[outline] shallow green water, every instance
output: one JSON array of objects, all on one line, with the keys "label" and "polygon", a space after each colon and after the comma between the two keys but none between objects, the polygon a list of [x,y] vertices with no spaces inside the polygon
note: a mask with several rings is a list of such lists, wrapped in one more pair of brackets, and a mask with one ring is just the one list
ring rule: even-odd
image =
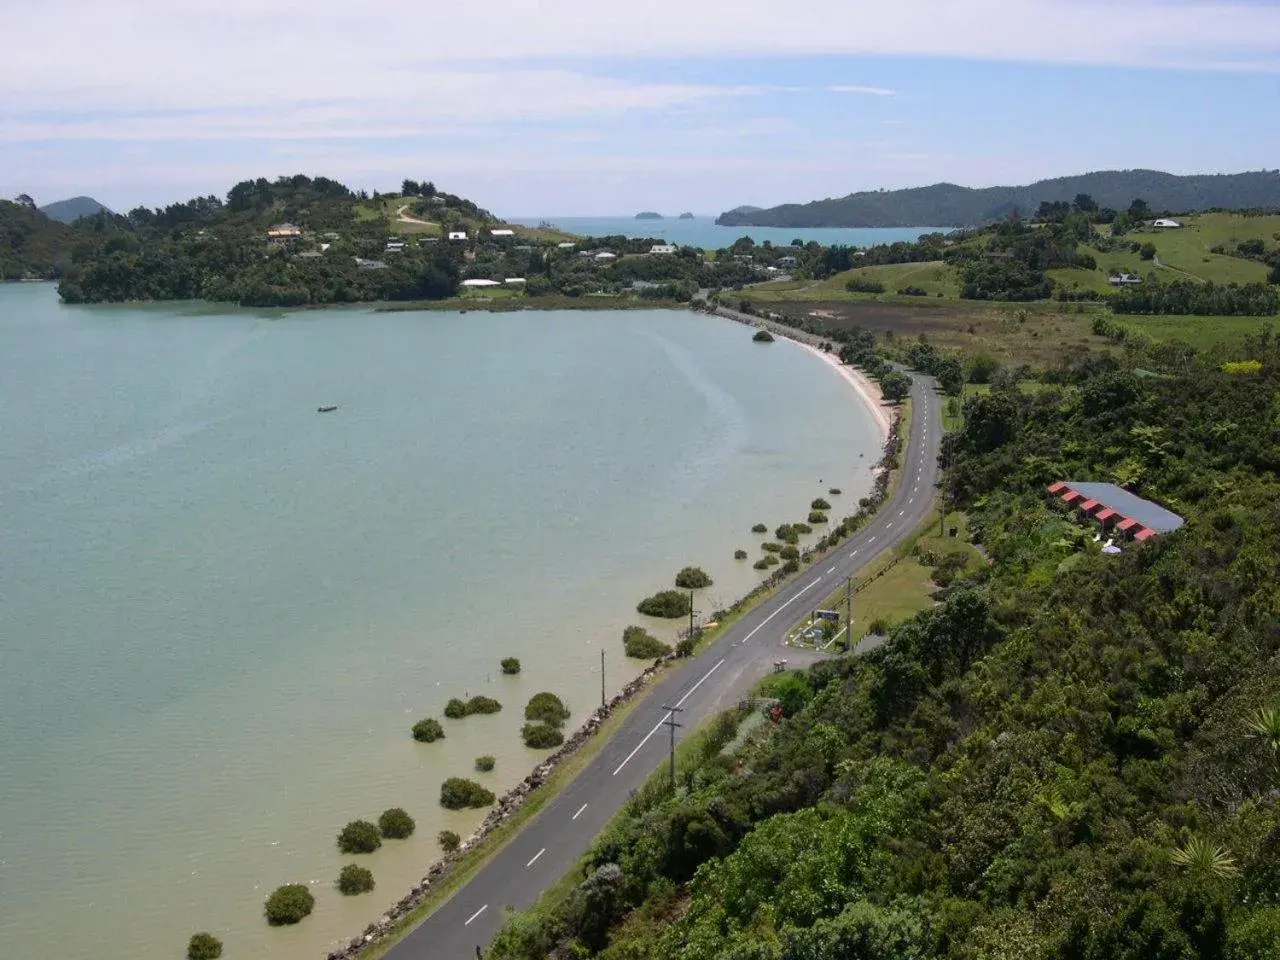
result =
[{"label": "shallow green water", "polygon": [[[702,564],[717,580],[698,602],[706,612],[748,590],[758,575],[731,556],[738,545],[758,554],[751,523],[803,519],[809,500],[837,484],[847,513],[869,486],[877,439],[873,423],[839,378],[794,344],[754,345],[743,326],[686,312],[395,314],[333,309],[274,317],[199,308],[64,308],[46,284],[0,286],[0,937],[6,956],[148,960],[180,956],[191,931],[211,928],[227,942],[227,957],[316,957],[335,940],[353,935],[402,894],[436,856],[435,833],[445,825],[465,835],[482,817],[442,812],[435,801],[441,779],[470,772],[476,754],[495,754],[497,770],[476,776],[500,792],[524,775],[537,757],[518,743],[521,705],[540,688],[561,692],[580,721],[598,700],[601,645],[611,691],[639,670],[622,659],[619,637],[641,595],[664,586],[683,563]],[[375,894],[344,900],[331,887],[342,862],[332,842],[343,822],[402,804],[419,820],[416,837],[362,859],[379,881]],[[496,695],[506,710],[447,724],[446,741],[414,745],[407,728],[457,694]],[[294,930],[268,930],[260,915],[262,898],[279,882],[313,882],[317,912]],[[496,663],[511,654],[526,664],[521,677],[501,677]]]}]

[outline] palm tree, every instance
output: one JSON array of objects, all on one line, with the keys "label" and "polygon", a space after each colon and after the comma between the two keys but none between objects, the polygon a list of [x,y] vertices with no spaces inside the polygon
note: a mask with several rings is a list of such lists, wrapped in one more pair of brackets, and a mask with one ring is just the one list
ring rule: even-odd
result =
[{"label": "palm tree", "polygon": [[1189,873],[1201,875],[1207,874],[1223,879],[1233,877],[1240,872],[1233,859],[1224,848],[1215,845],[1203,838],[1193,837],[1182,846],[1173,850],[1170,855],[1171,861],[1176,865],[1186,868]]},{"label": "palm tree", "polygon": [[1264,744],[1269,747],[1274,755],[1280,756],[1280,707],[1272,706],[1258,708],[1246,721],[1249,737],[1262,740]]}]

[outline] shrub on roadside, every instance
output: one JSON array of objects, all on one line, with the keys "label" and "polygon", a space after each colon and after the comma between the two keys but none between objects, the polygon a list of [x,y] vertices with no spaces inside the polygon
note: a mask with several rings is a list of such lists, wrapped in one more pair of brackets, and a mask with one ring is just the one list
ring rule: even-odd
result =
[{"label": "shrub on roadside", "polygon": [[684,589],[699,589],[711,586],[713,582],[712,578],[699,567],[686,566],[678,572],[675,578],[675,586]]},{"label": "shrub on roadside", "polygon": [[460,848],[461,839],[456,832],[448,830],[443,830],[438,833],[437,838],[438,843],[442,850],[447,853],[455,852]]},{"label": "shrub on roadside", "polygon": [[337,847],[343,854],[365,854],[375,852],[381,845],[381,836],[377,826],[368,821],[362,820],[350,821],[342,830],[337,837]]},{"label": "shrub on roadside", "polygon": [[381,837],[389,839],[404,839],[412,835],[416,827],[415,821],[403,808],[391,808],[384,811],[379,817],[378,826]]},{"label": "shrub on roadside", "polygon": [[496,767],[496,759],[491,755],[483,755],[478,757],[475,762],[475,767],[478,772],[490,772]]},{"label": "shrub on roadside", "polygon": [[519,659],[512,657],[508,657],[501,660],[501,668],[504,675],[518,675],[521,671],[521,664]]},{"label": "shrub on roadside", "polygon": [[535,749],[548,749],[562,745],[565,740],[560,730],[548,724],[539,722],[525,724],[522,729],[522,737],[526,746]]},{"label": "shrub on roadside", "polygon": [[692,656],[695,648],[695,642],[692,638],[686,637],[681,639],[677,642],[675,650],[678,657],[685,658]]},{"label": "shrub on roadside", "polygon": [[305,884],[287,884],[276,889],[265,902],[264,909],[269,924],[274,926],[297,924],[314,910],[315,899]]},{"label": "shrub on roadside", "polygon": [[691,608],[691,599],[688,594],[677,590],[665,590],[644,599],[637,606],[637,611],[643,615],[669,619],[677,619],[689,615]]},{"label": "shrub on roadside", "polygon": [[527,703],[524,714],[526,720],[544,723],[556,728],[561,727],[571,714],[561,699],[553,693],[543,691],[536,694]]},{"label": "shrub on roadside", "polygon": [[888,621],[880,616],[870,621],[867,628],[868,633],[876,635],[888,635],[890,628]]},{"label": "shrub on roadside", "polygon": [[645,660],[654,660],[671,652],[671,647],[650,634],[643,627],[635,626],[629,626],[623,630],[623,638],[624,650],[627,657]]},{"label": "shrub on roadside", "polygon": [[190,939],[187,952],[187,960],[218,960],[222,955],[223,946],[220,940],[208,932],[200,932],[193,935]]},{"label": "shrub on roadside", "polygon": [[791,559],[782,564],[778,571],[784,575],[789,575],[798,572],[799,568],[799,562],[795,559]]},{"label": "shrub on roadside", "polygon": [[338,876],[337,885],[339,892],[346,896],[351,896],[369,892],[375,888],[375,881],[370,870],[353,863],[343,867]]},{"label": "shrub on roadside", "polygon": [[413,738],[417,741],[427,743],[433,742],[444,737],[444,732],[440,722],[432,718],[426,718],[416,723],[412,729]]},{"label": "shrub on roadside", "polygon": [[788,545],[781,550],[778,555],[782,560],[798,560],[800,555],[798,548],[796,546]]},{"label": "shrub on roadside", "polygon": [[493,804],[496,798],[493,792],[473,781],[462,778],[453,777],[446,780],[441,787],[440,802],[445,808],[453,810],[481,808]]}]

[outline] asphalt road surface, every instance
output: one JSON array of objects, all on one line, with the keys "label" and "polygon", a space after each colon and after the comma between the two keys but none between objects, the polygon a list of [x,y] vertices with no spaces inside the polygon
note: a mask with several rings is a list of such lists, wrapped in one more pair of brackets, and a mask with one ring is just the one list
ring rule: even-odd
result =
[{"label": "asphalt road surface", "polygon": [[500,930],[505,907],[526,908],[570,868],[629,797],[669,756],[669,731],[663,725],[669,705],[680,707],[678,736],[737,701],[783,657],[796,665],[798,652],[780,646],[785,633],[844,581],[883,551],[896,545],[923,521],[931,507],[938,475],[937,458],[941,436],[940,399],[932,379],[912,374],[913,417],[902,480],[893,499],[882,506],[871,523],[795,577],[730,628],[713,645],[669,675],[651,692],[590,764],[458,892],[390,951],[393,960],[470,960]]}]

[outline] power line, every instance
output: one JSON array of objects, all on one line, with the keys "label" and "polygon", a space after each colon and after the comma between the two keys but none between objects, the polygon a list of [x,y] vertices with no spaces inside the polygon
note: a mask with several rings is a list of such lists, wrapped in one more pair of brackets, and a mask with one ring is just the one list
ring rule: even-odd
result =
[{"label": "power line", "polygon": [[676,713],[681,712],[683,708],[676,706],[668,706],[664,705],[664,709],[668,711],[667,717],[662,723],[668,726],[670,731],[670,776],[672,788],[674,791],[676,780],[675,731],[680,725],[675,718]]}]

